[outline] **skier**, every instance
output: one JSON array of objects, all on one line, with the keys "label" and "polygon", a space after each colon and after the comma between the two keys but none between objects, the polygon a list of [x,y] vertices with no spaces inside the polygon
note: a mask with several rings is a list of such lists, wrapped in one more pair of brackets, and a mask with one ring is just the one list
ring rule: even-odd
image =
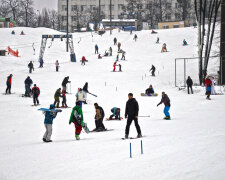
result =
[{"label": "skier", "polygon": [[[62,97],[61,92],[61,88],[60,88],[58,89],[57,89],[54,95],[54,100],[55,98],[54,105],[55,107],[59,108],[60,100],[59,98]],[[65,92],[65,91],[64,90],[64,92]]]},{"label": "skier", "polygon": [[169,112],[171,104],[170,106],[170,100],[168,96],[166,96],[168,95],[164,93],[166,92],[162,92],[162,98],[160,102],[160,103],[157,104],[157,108],[160,104],[164,103],[165,107],[164,108],[164,113],[166,117],[164,117],[164,119],[169,120],[170,120],[170,116]]},{"label": "skier", "polygon": [[211,82],[212,80],[211,93],[212,95],[216,95],[215,87],[216,81],[214,77],[212,77],[212,78]]},{"label": "skier", "polygon": [[40,90],[39,87],[35,86],[37,85],[35,83],[33,89],[32,87],[32,91],[34,106],[36,106],[36,102],[38,106],[39,104],[39,102],[38,98],[40,94]]},{"label": "skier", "polygon": [[114,73],[116,69],[116,65],[117,61],[115,61],[113,65],[113,71]]},{"label": "skier", "polygon": [[114,41],[114,45],[118,44],[117,43],[117,38],[115,36]]},{"label": "skier", "polygon": [[75,129],[75,136],[76,140],[80,140],[80,137],[79,136],[82,130],[83,124],[83,113],[81,108],[78,101],[77,103],[76,101],[76,105],[73,109],[71,113],[69,124],[74,123]]},{"label": "skier", "polygon": [[101,54],[98,54],[98,59],[102,59]]},{"label": "skier", "polygon": [[114,114],[110,115],[109,120],[112,120],[115,115],[115,119],[118,120],[116,119],[120,120],[120,108],[115,107],[111,109],[111,112]]},{"label": "skier", "polygon": [[155,76],[155,71],[156,69],[154,65],[152,65],[151,70],[150,68],[149,72],[152,71],[152,76]]},{"label": "skier", "polygon": [[118,52],[116,59],[116,61],[119,61],[119,54]]},{"label": "skier", "polygon": [[184,38],[183,42],[183,46],[186,46],[187,44],[187,42]]},{"label": "skier", "polygon": [[77,93],[76,96],[76,103],[77,101],[82,109],[82,104],[85,100],[85,95],[82,89],[83,88],[79,88]]},{"label": "skier", "polygon": [[121,43],[119,41],[118,46],[118,52],[119,52],[121,47]]},{"label": "skier", "polygon": [[161,53],[162,52],[167,52],[167,46],[165,42],[162,47]]},{"label": "skier", "polygon": [[62,91],[62,96],[61,97],[63,98],[62,103],[62,108],[67,108],[68,107],[66,101],[67,101],[66,98],[66,92],[64,91]]},{"label": "skier", "polygon": [[121,64],[117,65],[119,66],[119,72],[122,72],[122,65]]},{"label": "skier", "polygon": [[82,61],[81,65],[85,65],[86,60],[87,61],[85,57],[86,56],[83,56],[81,61]]},{"label": "skier", "polygon": [[138,37],[137,36],[135,33],[133,40],[135,40],[136,41]]},{"label": "skier", "polygon": [[124,51],[122,51],[122,55],[121,60],[125,60],[125,56],[126,52]]},{"label": "skier", "polygon": [[40,62],[39,68],[42,68],[44,63],[43,58],[40,58],[39,64]]},{"label": "skier", "polygon": [[125,118],[127,119],[127,123],[125,131],[125,138],[127,139],[129,135],[129,132],[130,126],[133,120],[134,120],[136,129],[138,134],[137,137],[137,138],[141,138],[142,136],[140,127],[138,123],[138,117],[139,107],[138,103],[134,97],[133,99],[133,95],[134,94],[130,93],[129,92],[128,97],[129,98],[126,104],[125,113]]},{"label": "skier", "polygon": [[58,72],[59,68],[59,63],[57,59],[55,63],[56,67],[56,72]]},{"label": "skier", "polygon": [[112,47],[109,48],[110,56],[112,56]]},{"label": "skier", "polygon": [[207,96],[206,99],[211,100],[210,96],[211,94],[211,90],[212,82],[209,77],[208,75],[206,79],[205,79],[206,93]]},{"label": "skier", "polygon": [[34,67],[32,61],[30,61],[29,65],[28,63],[29,73],[32,73],[32,69],[34,72]]},{"label": "skier", "polygon": [[[43,137],[43,142],[50,143],[48,142],[52,142],[51,137],[52,133],[52,129],[53,119],[56,118],[57,114],[57,112],[53,112],[49,111],[48,112],[44,112],[45,116],[44,124],[46,129],[46,131]],[[56,107],[52,104],[51,104],[49,109],[52,110],[56,109],[54,108]]]},{"label": "skier", "polygon": [[31,94],[30,89],[30,88],[33,83],[34,82],[30,79],[29,75],[25,80],[24,82],[25,84],[25,97],[29,97],[31,96],[30,92]]},{"label": "skier", "polygon": [[105,117],[104,110],[96,103],[95,102],[94,106],[96,110],[95,120],[96,128],[92,131],[102,131],[106,130],[106,129],[103,123],[104,115]]},{"label": "skier", "polygon": [[152,96],[150,95],[154,94],[154,90],[151,84],[147,90],[146,88],[145,94],[149,96]]},{"label": "skier", "polygon": [[11,94],[11,90],[12,80],[12,76],[14,75],[10,74],[7,78],[6,84],[7,86],[5,93],[5,94],[9,94],[7,93]]},{"label": "skier", "polygon": [[186,81],[188,92],[188,94],[190,94],[189,91],[189,87],[191,90],[192,95],[193,93],[193,89],[192,88],[193,82],[190,76],[188,76],[188,79]]},{"label": "skier", "polygon": [[62,90],[66,92],[67,93],[66,91],[67,83],[71,83],[71,81],[69,81],[69,76],[65,77],[62,83]]},{"label": "skier", "polygon": [[157,37],[157,40],[156,42],[158,45],[159,41],[159,37]]},{"label": "skier", "polygon": [[87,81],[83,87],[84,100],[84,104],[87,104],[86,100],[87,98],[87,93],[89,93],[88,88],[88,84]]},{"label": "skier", "polygon": [[95,54],[98,54],[98,45],[96,43],[95,48]]}]

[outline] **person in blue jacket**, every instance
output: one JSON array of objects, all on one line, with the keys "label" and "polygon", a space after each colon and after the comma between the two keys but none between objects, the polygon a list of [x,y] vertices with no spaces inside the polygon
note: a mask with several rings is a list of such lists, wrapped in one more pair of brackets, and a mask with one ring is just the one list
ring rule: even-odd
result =
[{"label": "person in blue jacket", "polygon": [[[50,142],[52,142],[51,138],[52,132],[52,126],[54,118],[56,118],[57,114],[57,112],[46,111],[48,112],[44,112],[45,116],[44,125],[45,125],[46,131],[43,137],[43,141],[47,143]],[[56,109],[54,108],[56,107],[52,104],[51,104],[49,109],[52,110]]]},{"label": "person in blue jacket", "polygon": [[98,54],[98,45],[96,43],[95,48],[95,54]]},{"label": "person in blue jacket", "polygon": [[115,119],[119,119],[120,121],[120,108],[115,107],[111,109],[112,114],[113,113],[109,118],[111,121],[115,115]]},{"label": "person in blue jacket", "polygon": [[31,88],[30,88],[33,83],[32,79],[28,76],[25,80],[24,82],[25,84],[25,95],[26,97],[30,97],[31,96],[30,92],[31,94]]}]

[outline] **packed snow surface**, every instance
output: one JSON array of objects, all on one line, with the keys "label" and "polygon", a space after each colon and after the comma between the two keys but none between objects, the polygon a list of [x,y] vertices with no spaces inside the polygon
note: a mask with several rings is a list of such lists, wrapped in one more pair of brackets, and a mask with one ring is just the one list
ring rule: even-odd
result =
[{"label": "packed snow surface", "polygon": [[[44,57],[44,68],[38,68],[39,64],[38,59],[42,34],[59,34],[59,32],[44,28],[13,28],[17,35],[11,35],[12,29],[0,29],[0,49],[6,49],[8,45],[14,50],[18,49],[20,57],[18,58],[9,55],[0,58],[0,82],[1,86],[0,103],[0,120],[1,124],[0,131],[0,179],[9,180],[29,179],[36,180],[64,179],[97,180],[189,180],[197,179],[202,180],[221,180],[225,178],[225,132],[224,113],[225,96],[221,95],[212,96],[212,101],[205,100],[204,87],[195,87],[193,95],[188,95],[186,91],[178,91],[174,84],[175,74],[174,58],[197,57],[197,30],[193,28],[174,29],[158,31],[158,34],[151,34],[151,31],[132,32],[134,33],[113,31],[112,36],[108,32],[101,36],[94,33],[73,33],[74,46],[77,59],[76,63],[69,62],[70,54],[66,52],[65,40],[56,39],[52,42],[49,38]],[[111,115],[111,108],[119,106],[122,110],[121,114],[124,118],[124,111],[128,93],[132,92],[139,103],[139,115],[148,117],[140,117],[139,122],[143,135],[143,139],[126,140],[121,140],[125,133],[126,120],[118,121],[104,121],[105,127],[114,131],[87,134],[82,132],[80,141],[75,141],[74,126],[69,124],[69,119],[72,109],[63,109],[63,112],[58,114],[53,125],[52,143],[42,143],[42,137],[45,131],[44,124],[44,117],[41,111],[36,110],[40,107],[48,108],[50,104],[54,102],[54,94],[57,88],[61,87],[62,81],[66,76],[70,76],[72,94],[67,94],[67,104],[73,108],[75,101],[75,92],[88,81],[90,93],[98,94],[98,98],[88,95],[88,104],[83,106],[84,119],[90,129],[95,129],[94,117],[95,113],[94,105],[96,101],[104,110],[107,118]],[[19,97],[25,92],[24,81],[28,75],[33,81],[42,90],[39,98],[41,106],[32,108],[32,99]],[[112,44],[115,36],[122,45],[121,48],[126,51],[126,61],[118,61],[122,66],[122,72],[112,72],[113,66],[117,53],[117,47]],[[162,91],[166,92],[171,100],[171,121],[163,120],[163,105],[156,107],[160,100]],[[94,53],[94,44],[98,44],[101,55],[112,46],[113,50],[113,56],[104,58],[99,60]],[[197,82],[197,60],[187,62],[188,69],[187,73]],[[7,76],[13,73],[12,86],[13,95],[3,95]],[[151,83],[159,97],[141,97],[140,93],[144,92]],[[183,61],[178,64],[177,78],[180,86],[183,82]],[[219,61],[210,61],[209,73],[215,73],[218,69]],[[33,73],[29,75],[27,65],[30,61],[34,61],[35,69]],[[156,68],[156,77],[152,77],[149,71],[153,63]],[[160,53],[163,42],[167,43],[168,53]],[[135,137],[137,133],[133,123],[130,130],[130,137]],[[80,60],[83,55],[89,60],[85,66],[81,66]],[[60,66],[59,72],[55,72],[55,60],[59,60]],[[183,39],[187,40],[189,46],[182,46]],[[130,142],[132,145],[132,159],[129,153]],[[139,36],[136,43],[133,39],[135,33]],[[160,43],[156,44],[156,37],[160,37]],[[143,156],[141,152],[141,140],[143,144]],[[218,92],[223,91],[220,87],[216,87]],[[19,35],[23,29],[25,36]],[[34,42],[35,56],[32,46]]]}]

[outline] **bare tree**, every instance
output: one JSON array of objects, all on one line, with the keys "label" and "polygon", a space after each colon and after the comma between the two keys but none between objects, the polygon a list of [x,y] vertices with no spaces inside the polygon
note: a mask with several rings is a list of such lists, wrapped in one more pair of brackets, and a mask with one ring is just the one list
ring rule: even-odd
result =
[{"label": "bare tree", "polygon": [[32,18],[33,15],[34,17],[34,11],[33,4],[34,4],[33,0],[22,0],[20,1],[21,5],[21,6],[23,10],[25,17],[24,16],[25,20],[25,26],[28,27],[29,25],[29,23]]},{"label": "bare tree", "polygon": [[53,10],[48,10],[49,12],[48,11],[49,15],[49,18],[51,23],[51,27],[54,29],[57,29],[58,21],[58,14],[56,10],[52,9]]},{"label": "bare tree", "polygon": [[18,10],[20,5],[20,1],[18,0],[2,0],[2,5],[5,5],[5,7],[9,8],[9,13],[13,14],[12,15],[13,20],[15,20],[16,22],[17,18]]}]

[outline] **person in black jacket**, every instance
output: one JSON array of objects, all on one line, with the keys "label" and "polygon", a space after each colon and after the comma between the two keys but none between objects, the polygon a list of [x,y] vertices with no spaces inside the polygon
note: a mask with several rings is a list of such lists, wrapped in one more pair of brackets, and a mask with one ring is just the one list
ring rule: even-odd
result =
[{"label": "person in black jacket", "polygon": [[66,77],[65,77],[62,83],[62,90],[66,92],[66,88],[68,82],[69,83],[72,81],[69,81],[69,76],[68,76]]},{"label": "person in black jacket", "polygon": [[98,105],[97,103],[94,103],[95,110],[96,110],[95,120],[96,128],[92,131],[99,131],[97,132],[101,131],[105,131],[106,129],[103,123],[103,121],[105,114],[103,108]]},{"label": "person in black jacket", "polygon": [[137,136],[138,138],[142,137],[141,131],[140,127],[138,123],[138,115],[139,107],[138,103],[134,97],[133,99],[133,95],[134,94],[130,93],[129,92],[128,97],[129,98],[126,104],[125,115],[126,120],[128,116],[128,118],[125,132],[125,138],[128,138],[129,134],[129,132],[130,126],[133,120],[134,120],[136,129],[138,134]]},{"label": "person in black jacket", "polygon": [[151,84],[147,90],[146,88],[145,94],[150,96],[150,95],[154,94],[154,90]]},{"label": "person in black jacket", "polygon": [[152,76],[155,76],[155,71],[156,69],[154,65],[152,65],[152,67],[149,71],[149,72],[152,71]]},{"label": "person in black jacket", "polygon": [[26,97],[30,97],[30,92],[31,94],[30,89],[30,88],[33,83],[34,82],[30,79],[29,75],[24,82],[25,84],[25,95]]},{"label": "person in black jacket", "polygon": [[34,69],[32,61],[30,61],[29,65],[28,63],[29,73],[32,73],[32,69],[34,72]]},{"label": "person in black jacket", "polygon": [[193,93],[193,89],[192,88],[193,82],[191,78],[190,77],[189,75],[188,78],[186,82],[188,91],[188,94],[190,94],[189,91],[189,87],[191,90],[192,95]]}]

